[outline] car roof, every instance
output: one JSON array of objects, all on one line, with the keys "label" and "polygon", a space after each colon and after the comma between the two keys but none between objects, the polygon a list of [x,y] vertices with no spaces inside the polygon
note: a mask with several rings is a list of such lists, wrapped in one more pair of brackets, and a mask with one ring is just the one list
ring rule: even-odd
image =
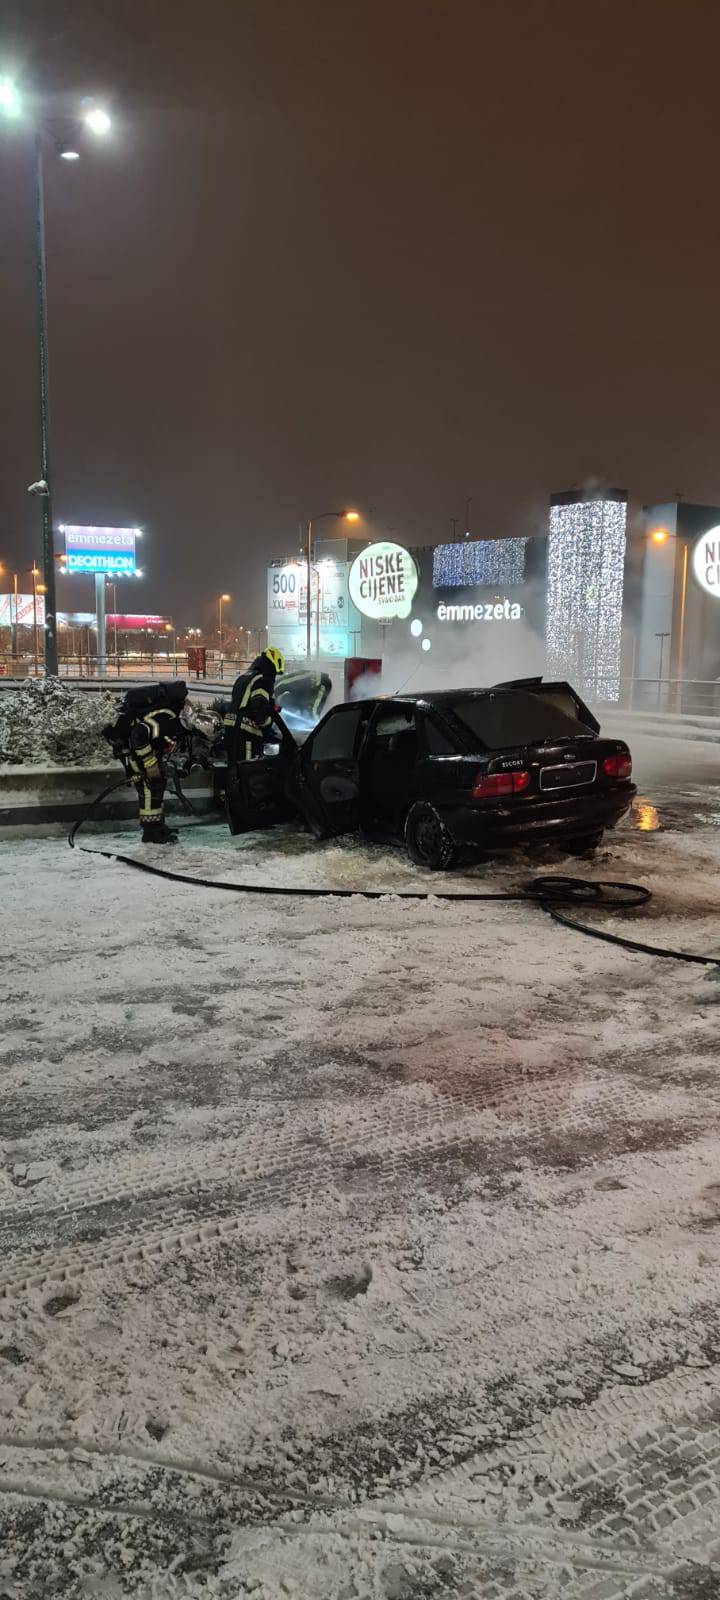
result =
[{"label": "car roof", "polygon": [[[397,691],[393,694],[377,696],[363,696],[361,700],[347,702],[343,705],[359,704],[379,706],[390,705],[396,701],[417,704],[442,704],[455,701],[459,698],[481,699],[489,695],[519,692],[524,687],[523,683],[482,687],[474,687],[437,690],[428,690],[420,692],[408,692]],[[332,709],[343,709],[342,703]]]}]

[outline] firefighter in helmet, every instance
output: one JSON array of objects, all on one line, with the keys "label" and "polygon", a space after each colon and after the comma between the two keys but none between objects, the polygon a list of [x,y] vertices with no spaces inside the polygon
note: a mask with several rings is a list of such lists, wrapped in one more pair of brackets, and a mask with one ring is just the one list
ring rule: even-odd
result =
[{"label": "firefighter in helmet", "polygon": [[228,747],[229,764],[262,758],[265,740],[275,719],[276,709],[274,699],[275,680],[284,673],[284,659],[281,651],[273,647],[266,647],[255,659],[248,670],[237,678],[233,686],[230,710],[224,717]]},{"label": "firefighter in helmet", "polygon": [[165,758],[175,749],[178,742],[193,723],[195,709],[187,696],[187,686],[182,680],[129,689],[125,696],[115,722],[102,730],[117,758],[121,760],[138,796],[139,804],[138,820],[142,829],[142,842],[164,844],[177,842],[177,830],[167,827],[164,818],[164,798],[166,783]]}]

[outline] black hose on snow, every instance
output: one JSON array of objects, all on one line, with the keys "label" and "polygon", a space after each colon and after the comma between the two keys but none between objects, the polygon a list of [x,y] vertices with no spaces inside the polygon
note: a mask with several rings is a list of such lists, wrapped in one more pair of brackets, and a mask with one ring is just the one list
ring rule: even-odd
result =
[{"label": "black hose on snow", "polygon": [[[535,903],[558,923],[588,936],[639,953],[716,968],[720,968],[720,957],[695,954],[637,941],[579,922],[560,907],[585,905],[608,909],[634,909],[648,903],[652,891],[643,885],[609,880],[592,880],[555,874],[537,875],[515,889],[504,891],[384,890],[275,886],[264,884],[243,884],[223,882],[176,872],[124,853],[79,845],[83,852],[121,863],[150,875],[174,882],[226,892],[290,898],[381,899],[385,898],[420,901],[432,899],[462,903],[474,902]],[[74,848],[76,835],[99,803],[128,780],[124,778],[100,794],[71,830],[67,843]]]}]

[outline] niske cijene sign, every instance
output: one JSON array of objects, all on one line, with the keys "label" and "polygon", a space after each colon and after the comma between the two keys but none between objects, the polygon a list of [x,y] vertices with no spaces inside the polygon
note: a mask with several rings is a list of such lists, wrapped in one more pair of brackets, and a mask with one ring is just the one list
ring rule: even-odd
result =
[{"label": "niske cijene sign", "polygon": [[350,597],[361,614],[375,620],[386,621],[409,616],[418,584],[418,574],[416,564],[408,551],[394,542],[382,541],[371,546],[356,558],[350,571],[349,582]]},{"label": "niske cijene sign", "polygon": [[707,592],[720,599],[720,526],[716,526],[701,536],[696,542],[693,552],[693,569],[696,579]]}]

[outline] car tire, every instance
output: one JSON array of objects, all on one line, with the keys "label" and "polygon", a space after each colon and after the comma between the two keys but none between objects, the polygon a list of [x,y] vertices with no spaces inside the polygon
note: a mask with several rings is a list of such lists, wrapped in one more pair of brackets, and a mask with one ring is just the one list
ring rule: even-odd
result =
[{"label": "car tire", "polygon": [[410,858],[416,865],[432,870],[449,870],[458,860],[458,848],[445,824],[433,806],[428,802],[418,801],[409,809],[404,828],[404,841]]},{"label": "car tire", "polygon": [[600,829],[582,836],[568,840],[565,847],[569,855],[580,857],[588,855],[600,846],[604,835],[604,830]]}]

